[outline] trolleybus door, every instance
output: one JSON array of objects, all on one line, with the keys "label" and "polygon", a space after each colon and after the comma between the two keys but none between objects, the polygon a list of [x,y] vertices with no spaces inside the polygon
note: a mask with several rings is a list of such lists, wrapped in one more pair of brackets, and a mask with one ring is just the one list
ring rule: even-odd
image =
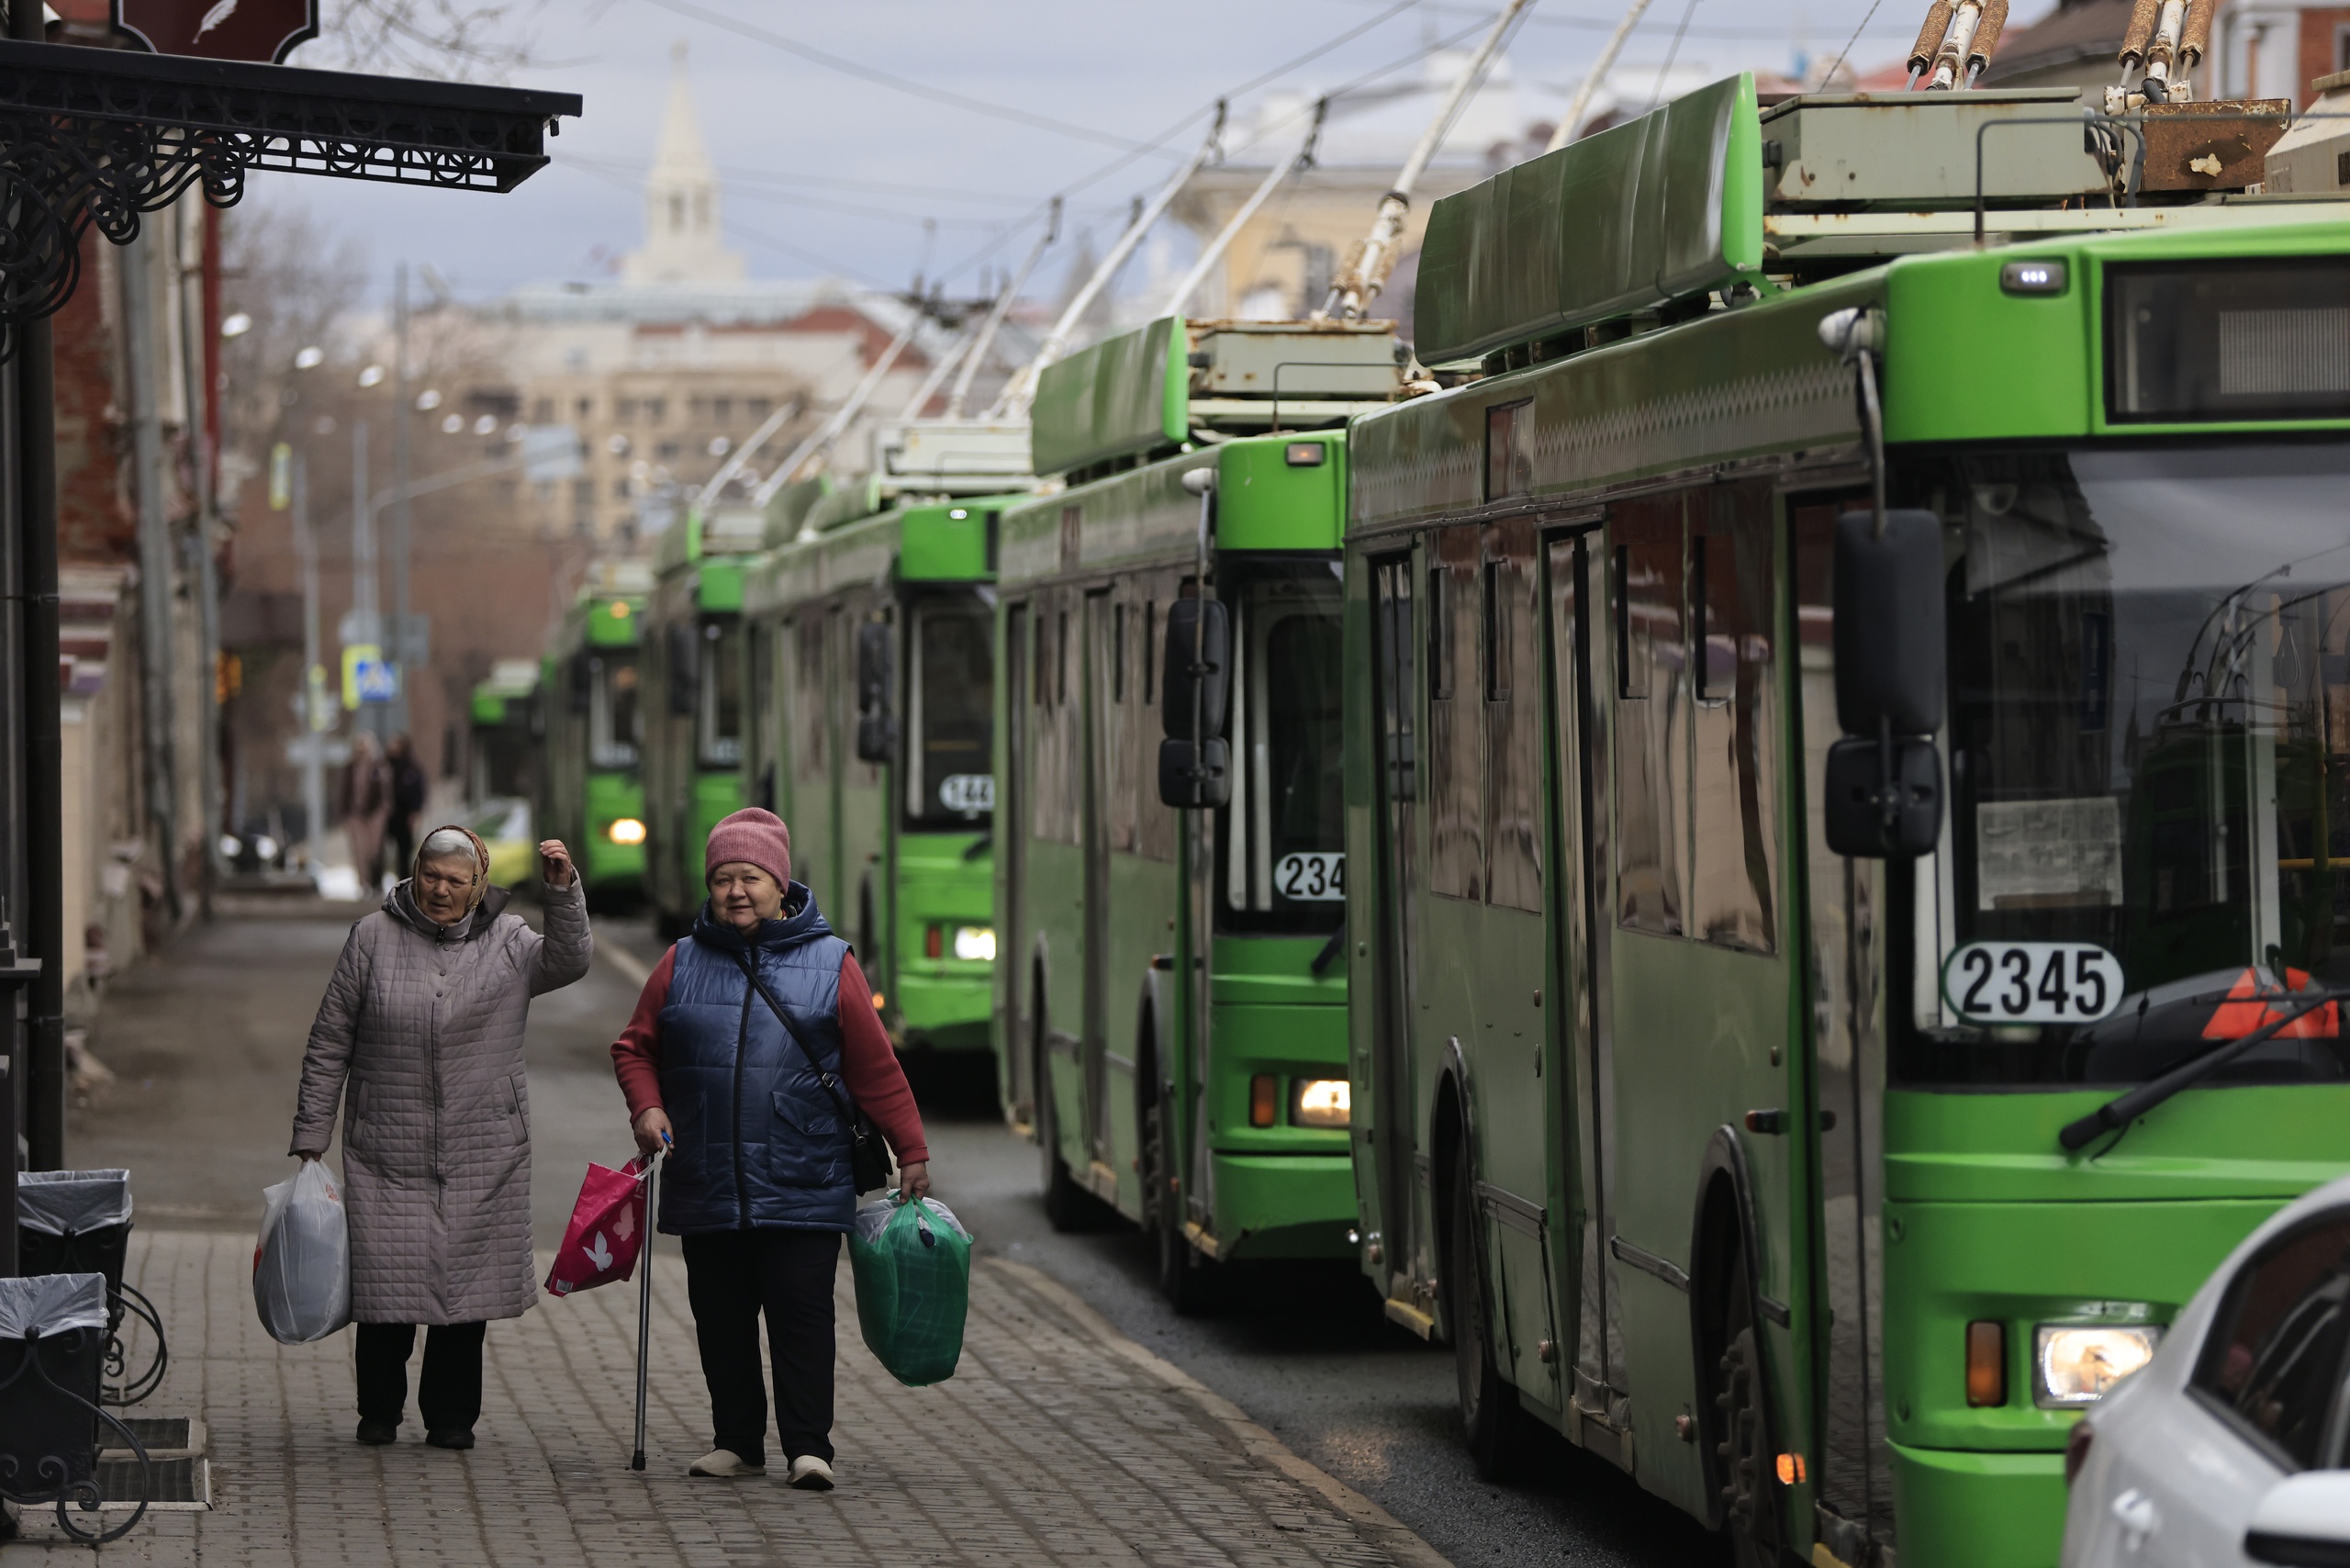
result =
[{"label": "trolleybus door", "polygon": [[1085,772],[1083,804],[1083,1064],[1087,1145],[1095,1164],[1113,1170],[1108,1114],[1107,1012],[1109,836],[1106,826],[1111,808],[1113,726],[1111,673],[1114,656],[1113,604],[1109,588],[1088,590],[1083,602],[1086,656],[1083,668]]},{"label": "trolleybus door", "polygon": [[998,957],[997,1048],[1007,1056],[1005,1098],[1014,1123],[1035,1126],[1034,1052],[1028,1048],[1034,999],[1024,993],[1028,971],[1024,894],[1031,735],[1032,614],[1028,603],[1009,605],[1004,617],[1004,644],[1002,659],[1004,725],[992,843],[1003,894]]},{"label": "trolleybus door", "polygon": [[1390,1296],[1408,1295],[1414,1244],[1415,1134],[1419,1123],[1415,1100],[1411,1031],[1416,987],[1411,894],[1419,796],[1416,758],[1413,553],[1372,558],[1372,698],[1380,757],[1374,890],[1378,954],[1375,969],[1371,1127],[1379,1225]]},{"label": "trolleybus door", "polygon": [[1556,970],[1566,987],[1555,1012],[1559,1061],[1567,1067],[1557,1088],[1569,1098],[1560,1125],[1571,1130],[1573,1147],[1558,1152],[1572,1161],[1568,1188],[1577,1280],[1572,1401],[1576,1411],[1619,1430],[1625,1420],[1618,1292],[1606,1243],[1614,1229],[1613,1073],[1609,1064],[1606,999],[1609,924],[1596,907],[1608,856],[1606,743],[1592,637],[1597,607],[1593,567],[1596,532],[1550,536],[1547,543],[1554,773],[1552,830],[1560,871],[1551,892]]},{"label": "trolleybus door", "polygon": [[[1827,1311],[1814,1327],[1823,1378],[1818,1495],[1834,1520],[1822,1518],[1822,1540],[1842,1562],[1867,1561],[1865,1545],[1849,1533],[1863,1529],[1882,1547],[1893,1545],[1893,1504],[1882,1370],[1883,1255],[1880,1231],[1884,1042],[1881,1022],[1883,862],[1843,858],[1826,847],[1822,813],[1806,810],[1807,901],[1803,932],[1815,1092],[1820,1111],[1820,1270]],[[1822,787],[1827,748],[1839,738],[1832,653],[1831,564],[1835,517],[1865,500],[1856,497],[1831,501],[1789,500],[1800,739],[1806,791],[1816,801]]]}]

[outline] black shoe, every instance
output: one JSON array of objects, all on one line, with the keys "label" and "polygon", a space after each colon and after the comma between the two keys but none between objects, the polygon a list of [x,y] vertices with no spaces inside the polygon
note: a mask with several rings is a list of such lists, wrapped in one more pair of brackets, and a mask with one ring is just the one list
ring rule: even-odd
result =
[{"label": "black shoe", "polygon": [[471,1450],[476,1444],[475,1435],[470,1428],[448,1428],[430,1430],[426,1438],[427,1445],[448,1450]]},{"label": "black shoe", "polygon": [[393,1444],[397,1441],[398,1422],[363,1418],[358,1424],[355,1440],[364,1445],[378,1446]]}]

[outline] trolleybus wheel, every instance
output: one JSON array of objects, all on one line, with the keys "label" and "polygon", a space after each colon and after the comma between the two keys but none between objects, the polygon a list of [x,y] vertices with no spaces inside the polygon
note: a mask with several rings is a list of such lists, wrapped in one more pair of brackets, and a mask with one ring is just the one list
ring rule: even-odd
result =
[{"label": "trolleybus wheel", "polygon": [[1728,1260],[1730,1274],[1722,1353],[1718,1363],[1713,1403],[1717,1414],[1715,1451],[1724,1529],[1734,1568],[1770,1568],[1779,1561],[1771,1481],[1772,1460],[1758,1338],[1742,1257],[1733,1250]]},{"label": "trolleybus wheel", "polygon": [[1146,1114],[1144,1162],[1151,1185],[1157,1282],[1164,1298],[1178,1316],[1196,1316],[1212,1308],[1218,1279],[1215,1263],[1203,1257],[1192,1245],[1183,1229],[1184,1204],[1176,1185],[1174,1162],[1167,1131],[1174,1121],[1167,1085],[1162,1082]]},{"label": "trolleybus wheel", "polygon": [[1473,1169],[1466,1137],[1456,1143],[1449,1204],[1449,1221],[1445,1271],[1448,1327],[1455,1352],[1458,1399],[1466,1444],[1480,1475],[1488,1480],[1503,1479],[1508,1469],[1511,1421],[1517,1414],[1514,1390],[1502,1381],[1492,1354],[1484,1282],[1479,1266]]}]

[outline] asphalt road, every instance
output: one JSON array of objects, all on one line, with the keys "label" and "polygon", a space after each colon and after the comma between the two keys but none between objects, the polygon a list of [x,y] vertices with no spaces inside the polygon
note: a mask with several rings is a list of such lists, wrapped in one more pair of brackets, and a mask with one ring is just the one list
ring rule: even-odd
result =
[{"label": "asphalt road", "polygon": [[[978,1073],[920,1074],[937,1192],[988,1249],[1036,1265],[1075,1291],[1125,1332],[1231,1399],[1301,1454],[1374,1499],[1456,1563],[1699,1564],[1721,1559],[1714,1540],[1613,1470],[1543,1431],[1531,1435],[1507,1485],[1476,1478],[1457,1435],[1451,1355],[1385,1322],[1371,1285],[1347,1266],[1269,1266],[1235,1273],[1215,1313],[1176,1318],[1156,1295],[1147,1246],[1123,1226],[1081,1235],[1055,1234],[1042,1213],[1036,1150],[1004,1129]],[[284,1178],[297,1073],[308,1021],[353,912],[311,907],[192,928],[154,961],[119,978],[91,1033],[91,1049],[116,1076],[74,1110],[69,1126],[75,1165],[131,1167],[140,1215],[149,1225],[249,1230],[259,1216],[262,1186]],[[643,923],[598,921],[599,958],[585,980],[534,1002],[528,1042],[533,1126],[533,1213],[540,1246],[557,1243],[587,1162],[618,1163],[632,1151],[607,1053],[657,946]]]}]

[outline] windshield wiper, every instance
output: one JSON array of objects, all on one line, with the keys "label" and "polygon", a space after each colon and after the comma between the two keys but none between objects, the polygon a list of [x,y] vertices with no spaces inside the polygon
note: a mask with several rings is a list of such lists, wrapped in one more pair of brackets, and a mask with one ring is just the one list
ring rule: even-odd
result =
[{"label": "windshield wiper", "polygon": [[2076,1152],[2106,1132],[2126,1125],[2270,1039],[2285,1028],[2339,999],[2345,993],[2327,991],[2296,995],[2307,997],[2296,1010],[2282,1014],[2235,1040],[2228,1041],[2099,1107],[2092,1113],[2067,1125],[2060,1131],[2059,1141],[2067,1152]]}]

